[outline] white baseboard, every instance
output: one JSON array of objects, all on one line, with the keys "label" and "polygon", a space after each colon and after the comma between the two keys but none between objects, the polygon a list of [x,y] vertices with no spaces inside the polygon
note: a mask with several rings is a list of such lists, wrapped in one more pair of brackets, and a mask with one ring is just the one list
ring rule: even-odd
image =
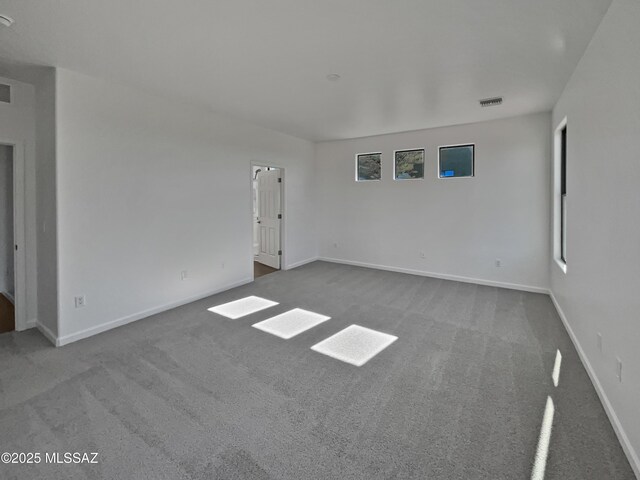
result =
[{"label": "white baseboard", "polygon": [[290,264],[285,267],[285,270],[290,270],[313,262],[318,260],[320,258],[316,257],[312,257],[301,261]]},{"label": "white baseboard", "polygon": [[38,322],[36,322],[36,326],[39,331],[55,346],[59,346],[57,337],[49,328],[42,324]]},{"label": "white baseboard", "polygon": [[325,257],[319,257],[318,260],[327,262],[357,266],[395,272],[436,278],[461,282],[518,290],[536,293],[550,294],[548,288],[496,281],[446,274],[417,270],[354,261]]},{"label": "white baseboard", "polygon": [[227,290],[251,283],[253,279],[248,278],[220,288],[193,296],[174,302],[157,307],[111,321],[83,330],[59,337],[54,337],[53,343],[57,346],[62,346],[112,329],[180,306],[214,295]]},{"label": "white baseboard", "polygon": [[620,421],[615,412],[588,358],[575,334],[572,329],[563,311],[551,290],[549,294],[556,309],[572,341],[597,393],[616,434],[634,472],[636,477],[640,479],[640,458],[629,440]]}]

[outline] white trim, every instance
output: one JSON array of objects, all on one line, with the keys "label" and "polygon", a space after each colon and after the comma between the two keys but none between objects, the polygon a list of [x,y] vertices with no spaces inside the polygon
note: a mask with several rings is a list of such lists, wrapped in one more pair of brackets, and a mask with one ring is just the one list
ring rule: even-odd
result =
[{"label": "white trim", "polygon": [[25,142],[11,139],[0,138],[0,144],[12,146],[13,192],[14,245],[18,245],[18,250],[13,249],[14,257],[15,325],[15,331],[23,331],[29,328],[26,316],[27,301],[26,276],[26,221],[25,216],[26,194],[25,174],[26,170],[25,163]]},{"label": "white trim", "polygon": [[325,257],[319,257],[318,260],[334,263],[350,265],[408,274],[442,279],[474,284],[490,286],[537,293],[549,294],[549,288],[488,280],[462,276],[423,271],[361,262]]},{"label": "white trim", "polygon": [[[168,310],[211,296],[227,290],[241,286],[252,282],[253,278],[247,278],[242,280],[211,291],[206,292],[180,300],[156,307],[131,315],[114,320],[80,331],[60,337],[54,337],[49,330],[52,338],[45,334],[56,346],[62,346],[112,329]],[[39,327],[45,328],[45,327],[39,324]]]},{"label": "white trim", "polygon": [[316,257],[307,258],[307,259],[287,265],[286,267],[283,267],[283,270],[290,270],[316,261],[320,258],[316,256]]},{"label": "white trim", "polygon": [[[378,182],[382,180],[383,174],[383,163],[382,159],[383,153],[379,151],[378,152],[360,153],[356,153],[354,158],[355,162],[355,180],[357,183],[364,182],[364,183],[369,182]],[[359,166],[358,161],[358,157],[365,155],[380,155],[380,179],[359,180],[358,169]]]},{"label": "white trim", "polygon": [[1,294],[7,298],[11,303],[15,305],[15,297],[9,292],[1,292]]},{"label": "white trim", "polygon": [[554,130],[553,137],[552,183],[552,252],[553,258],[558,264],[565,274],[567,269],[566,264],[561,257],[561,243],[560,238],[562,226],[561,225],[561,166],[561,143],[560,139],[561,131],[567,126],[568,118],[566,115]]},{"label": "white trim", "polygon": [[555,262],[561,270],[562,272],[566,274],[567,272],[567,267],[566,263],[559,258],[554,258]]},{"label": "white trim", "polygon": [[614,409],[607,396],[591,364],[578,339],[572,329],[564,313],[552,291],[549,294],[558,313],[590,378],[592,383],[617,436],[619,441],[636,476],[640,480],[640,458],[629,440],[620,421],[617,416]]},{"label": "white trim", "polygon": [[26,322],[26,328],[28,329],[35,328],[37,325],[37,319],[31,319]]},{"label": "white trim", "polygon": [[[468,178],[474,178],[476,175],[475,158],[475,154],[476,142],[472,143],[466,143],[445,145],[441,145],[437,147],[437,156],[436,169],[437,167],[436,178],[439,180],[463,179]],[[441,169],[440,166],[441,160],[440,155],[443,148],[461,147],[465,147],[469,146],[473,148],[472,165],[472,175],[462,176],[444,177],[440,176]]]},{"label": "white trim", "polygon": [[36,322],[36,326],[39,331],[54,345],[56,346],[60,346],[57,338],[50,329],[41,323],[40,322]]}]

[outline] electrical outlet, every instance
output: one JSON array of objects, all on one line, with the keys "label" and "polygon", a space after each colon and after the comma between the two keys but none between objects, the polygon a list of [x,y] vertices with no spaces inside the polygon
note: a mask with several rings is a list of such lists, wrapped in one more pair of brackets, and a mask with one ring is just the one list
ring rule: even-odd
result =
[{"label": "electrical outlet", "polygon": [[502,267],[502,263],[501,259],[496,259],[495,262],[495,267],[500,268]]},{"label": "electrical outlet", "polygon": [[598,332],[597,335],[597,347],[600,353],[602,353],[602,336],[600,332]]},{"label": "electrical outlet", "polygon": [[182,272],[181,270],[181,280],[186,280],[184,279],[188,278],[188,272],[187,270],[183,270]]},{"label": "electrical outlet", "polygon": [[419,252],[419,254],[420,258],[425,259],[426,257],[426,256],[425,252]]},{"label": "electrical outlet", "polygon": [[85,306],[86,304],[86,300],[84,295],[80,296],[76,296],[74,300],[75,300],[75,308],[81,308]]},{"label": "electrical outlet", "polygon": [[622,362],[620,358],[616,358],[616,377],[618,378],[619,382],[622,382]]}]

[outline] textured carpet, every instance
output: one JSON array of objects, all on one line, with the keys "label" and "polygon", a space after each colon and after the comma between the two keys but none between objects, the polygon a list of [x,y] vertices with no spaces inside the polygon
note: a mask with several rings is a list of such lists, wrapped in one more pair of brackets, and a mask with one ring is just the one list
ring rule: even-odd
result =
[{"label": "textured carpet", "polygon": [[[0,335],[0,451],[22,452],[99,452],[98,465],[0,465],[0,478],[7,479],[315,479],[530,479],[546,398],[553,397],[555,412],[545,479],[634,479],[633,475],[605,413],[548,296],[339,265],[318,262],[290,271],[275,272],[252,283],[55,350],[37,331]],[[398,336],[398,340],[360,368],[310,350],[311,346],[353,323]],[[296,307],[327,315],[333,318],[287,341],[251,327],[253,323]],[[253,294],[276,301],[279,305],[234,321],[211,313],[206,308]],[[552,373],[558,348],[563,354],[558,387],[553,386]]]}]

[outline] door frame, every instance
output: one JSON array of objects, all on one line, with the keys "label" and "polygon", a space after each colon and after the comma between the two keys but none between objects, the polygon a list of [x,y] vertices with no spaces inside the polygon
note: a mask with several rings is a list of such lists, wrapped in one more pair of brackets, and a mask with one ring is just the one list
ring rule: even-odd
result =
[{"label": "door frame", "polygon": [[14,284],[15,330],[20,331],[28,329],[26,314],[26,252],[25,209],[25,142],[6,138],[0,136],[0,145],[13,147],[13,200],[14,270]]},{"label": "door frame", "polygon": [[281,166],[273,164],[269,162],[251,161],[249,171],[249,209],[251,222],[250,239],[250,247],[251,257],[250,255],[251,278],[255,281],[253,262],[254,262],[253,245],[253,230],[255,221],[253,209],[253,167],[260,167],[277,168],[280,172],[282,180],[280,184],[280,198],[282,218],[280,224],[280,249],[282,253],[280,260],[280,270],[286,270],[286,264],[285,259],[287,254],[285,232],[286,213],[285,184],[285,168]]}]

